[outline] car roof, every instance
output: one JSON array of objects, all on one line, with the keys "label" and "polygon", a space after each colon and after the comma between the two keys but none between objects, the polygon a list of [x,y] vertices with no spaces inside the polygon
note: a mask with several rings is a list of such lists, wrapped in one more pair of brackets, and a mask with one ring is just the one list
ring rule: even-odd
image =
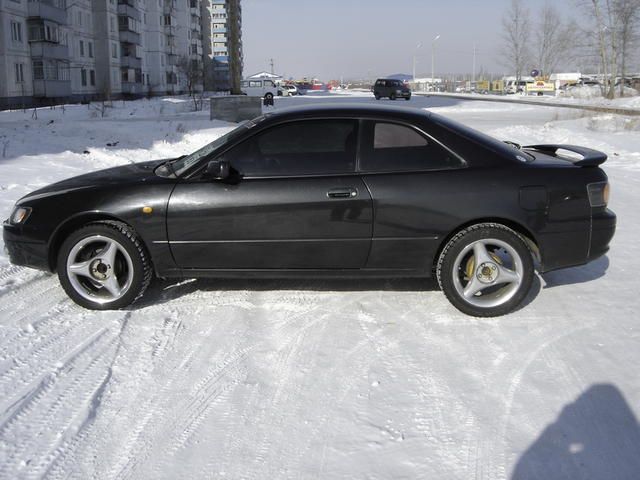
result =
[{"label": "car roof", "polygon": [[373,117],[413,119],[423,120],[433,114],[425,110],[417,108],[355,103],[330,103],[326,104],[318,104],[290,107],[268,113],[266,116],[267,123],[298,118],[307,118],[346,117]]}]

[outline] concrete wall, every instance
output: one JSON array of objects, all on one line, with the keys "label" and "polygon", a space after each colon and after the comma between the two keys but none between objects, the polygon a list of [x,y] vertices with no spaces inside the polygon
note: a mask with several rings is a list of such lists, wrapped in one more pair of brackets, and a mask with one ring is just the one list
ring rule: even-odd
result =
[{"label": "concrete wall", "polygon": [[259,97],[239,95],[229,95],[231,96],[212,97],[210,100],[210,119],[215,119],[230,122],[238,122],[252,119],[262,114],[262,99]]}]

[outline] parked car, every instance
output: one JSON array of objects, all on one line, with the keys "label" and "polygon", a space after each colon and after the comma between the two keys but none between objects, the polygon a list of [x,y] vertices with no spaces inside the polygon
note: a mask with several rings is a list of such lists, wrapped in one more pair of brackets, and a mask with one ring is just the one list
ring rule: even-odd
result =
[{"label": "parked car", "polygon": [[268,79],[248,79],[241,81],[241,90],[243,94],[251,96],[259,96],[271,101],[278,93],[278,89],[273,81]]},{"label": "parked car", "polygon": [[293,96],[298,94],[298,90],[296,86],[292,84],[284,84],[286,85],[281,85],[279,86],[278,95],[285,96]]},{"label": "parked car", "polygon": [[394,100],[397,98],[403,98],[406,100],[410,100],[411,96],[411,90],[406,84],[399,80],[393,79],[377,79],[373,87],[373,93],[376,100],[385,97]]},{"label": "parked car", "polygon": [[518,308],[531,288],[535,264],[540,272],[584,264],[606,253],[615,230],[616,215],[607,208],[609,183],[600,165],[608,158],[601,152],[569,145],[536,145],[518,149],[439,115],[417,109],[326,105],[301,107],[267,114],[245,123],[192,154],[175,159],[136,163],[87,174],[44,187],[20,199],[4,226],[4,241],[12,263],[56,272],[65,291],[78,304],[91,309],[117,309],[129,305],[143,294],[152,277],[428,277],[434,275],[451,303],[467,315],[500,316]]}]

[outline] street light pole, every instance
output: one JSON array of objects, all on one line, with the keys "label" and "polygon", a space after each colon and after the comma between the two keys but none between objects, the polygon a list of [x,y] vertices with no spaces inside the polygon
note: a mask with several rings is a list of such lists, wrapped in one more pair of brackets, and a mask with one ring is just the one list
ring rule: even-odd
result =
[{"label": "street light pole", "polygon": [[413,58],[413,76],[412,74],[413,79],[413,83],[415,84],[416,78],[416,54],[417,50],[421,48],[422,44],[421,42],[419,43],[418,43],[414,51]]},{"label": "street light pole", "polygon": [[434,68],[435,48],[435,44],[436,42],[440,37],[439,33],[433,40],[432,42],[431,63],[431,91],[435,90],[434,89],[434,82],[435,84],[434,78],[435,66]]}]

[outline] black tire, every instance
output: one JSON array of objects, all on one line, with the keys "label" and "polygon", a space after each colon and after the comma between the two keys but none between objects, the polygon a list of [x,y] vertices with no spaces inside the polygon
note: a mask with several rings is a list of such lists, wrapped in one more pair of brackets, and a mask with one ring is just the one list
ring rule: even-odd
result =
[{"label": "black tire", "polygon": [[395,93],[391,93],[389,98],[391,99],[389,100],[396,100],[396,95]]},{"label": "black tire", "polygon": [[409,96],[404,98],[406,99],[404,100],[409,101],[411,98],[411,96]]},{"label": "black tire", "polygon": [[[57,270],[60,283],[67,294],[75,303],[86,308],[96,310],[113,310],[123,308],[133,303],[142,296],[152,279],[152,270],[150,258],[142,242],[130,226],[120,222],[106,221],[88,224],[72,233],[64,240],[58,253]],[[121,290],[116,296],[105,286],[107,278],[112,278]],[[114,246],[113,262],[106,261],[104,256],[108,245]],[[70,273],[73,265],[87,265],[87,271],[76,274]],[[92,275],[102,275],[103,281]]]},{"label": "black tire", "polygon": [[270,92],[269,92],[264,95],[265,100],[269,100],[269,101],[273,99],[273,94]]},{"label": "black tire", "polygon": [[374,96],[376,100],[380,100],[381,97],[380,96],[378,93],[374,93]]},{"label": "black tire", "polygon": [[[492,223],[484,223],[468,227],[458,233],[446,244],[439,257],[436,269],[436,274],[439,285],[452,305],[462,312],[477,317],[493,317],[507,314],[517,309],[527,295],[533,282],[534,270],[532,255],[527,245],[519,234],[504,225]],[[474,245],[481,244],[489,255],[487,262],[476,265]],[[503,271],[505,275],[516,272],[519,280],[503,283],[491,281],[500,278]],[[472,283],[483,289],[465,299],[466,287],[473,287]]]}]

